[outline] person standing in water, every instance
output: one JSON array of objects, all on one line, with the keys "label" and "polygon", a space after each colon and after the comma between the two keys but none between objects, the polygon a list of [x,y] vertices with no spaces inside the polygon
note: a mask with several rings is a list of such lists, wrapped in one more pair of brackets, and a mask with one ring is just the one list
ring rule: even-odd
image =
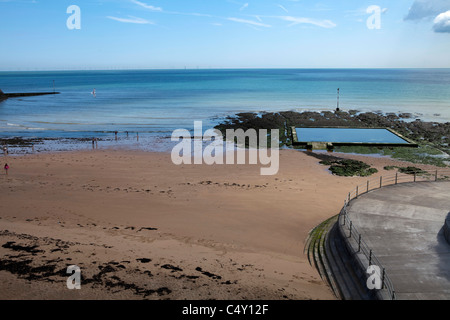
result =
[{"label": "person standing in water", "polygon": [[7,176],[8,174],[9,164],[8,166],[7,162],[4,167],[5,173]]}]

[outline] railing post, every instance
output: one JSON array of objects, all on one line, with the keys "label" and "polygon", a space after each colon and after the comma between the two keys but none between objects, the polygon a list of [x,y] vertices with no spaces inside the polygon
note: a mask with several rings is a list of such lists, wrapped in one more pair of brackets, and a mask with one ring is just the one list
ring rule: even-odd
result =
[{"label": "railing post", "polygon": [[436,170],[435,173],[435,181],[439,180],[438,179],[438,170]]},{"label": "railing post", "polygon": [[370,249],[369,258],[369,266],[371,266],[371,261],[372,263],[371,259],[372,261],[372,249]]},{"label": "railing post", "polygon": [[398,173],[396,173],[395,182],[396,186],[398,183]]},{"label": "railing post", "polygon": [[369,179],[367,182],[367,194],[369,191]]},{"label": "railing post", "polygon": [[394,291],[393,289],[392,294],[391,300],[394,300],[395,298],[395,289]]},{"label": "railing post", "polygon": [[385,268],[383,268],[382,275],[382,287],[380,288],[384,289],[385,285]]},{"label": "railing post", "polygon": [[356,252],[360,252],[361,248],[361,234],[359,234],[358,241],[358,251]]},{"label": "railing post", "polygon": [[350,221],[350,225],[349,232],[350,230],[349,237],[350,239],[352,235],[352,223],[353,225],[352,221]]},{"label": "railing post", "polygon": [[359,192],[359,188],[357,185],[356,190],[356,198],[358,198]]},{"label": "railing post", "polygon": [[416,182],[416,172],[414,172],[414,182]]},{"label": "railing post", "polygon": [[382,176],[380,176],[380,188],[382,188]]}]

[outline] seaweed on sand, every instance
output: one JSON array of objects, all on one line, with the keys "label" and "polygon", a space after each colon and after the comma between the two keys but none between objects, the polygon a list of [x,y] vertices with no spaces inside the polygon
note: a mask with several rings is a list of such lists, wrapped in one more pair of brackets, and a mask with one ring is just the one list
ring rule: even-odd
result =
[{"label": "seaweed on sand", "polygon": [[344,160],[328,161],[323,161],[319,163],[326,165],[330,165],[329,170],[334,174],[340,176],[359,176],[363,177],[371,175],[378,172],[377,168],[372,168],[367,164],[361,161],[349,159],[342,159]]}]

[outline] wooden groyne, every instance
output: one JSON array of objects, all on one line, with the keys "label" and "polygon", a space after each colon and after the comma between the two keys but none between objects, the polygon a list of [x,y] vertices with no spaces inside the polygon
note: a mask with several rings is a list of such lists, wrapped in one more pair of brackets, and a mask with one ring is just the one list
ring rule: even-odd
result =
[{"label": "wooden groyne", "polygon": [[47,95],[56,94],[60,94],[60,92],[39,92],[21,93],[4,93],[1,89],[0,92],[0,101],[7,100],[5,99],[12,98],[21,97],[36,96]]}]

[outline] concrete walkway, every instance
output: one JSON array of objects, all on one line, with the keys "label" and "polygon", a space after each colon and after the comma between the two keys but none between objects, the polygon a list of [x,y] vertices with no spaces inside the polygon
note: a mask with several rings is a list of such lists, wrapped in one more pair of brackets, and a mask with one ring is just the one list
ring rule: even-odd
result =
[{"label": "concrete walkway", "polygon": [[352,201],[348,209],[349,216],[366,242],[383,265],[395,288],[397,299],[403,300],[410,299],[418,300],[429,299],[450,299],[450,246],[446,241],[443,234],[443,228],[445,220],[450,209],[450,182],[419,182],[395,185],[372,191]]}]

